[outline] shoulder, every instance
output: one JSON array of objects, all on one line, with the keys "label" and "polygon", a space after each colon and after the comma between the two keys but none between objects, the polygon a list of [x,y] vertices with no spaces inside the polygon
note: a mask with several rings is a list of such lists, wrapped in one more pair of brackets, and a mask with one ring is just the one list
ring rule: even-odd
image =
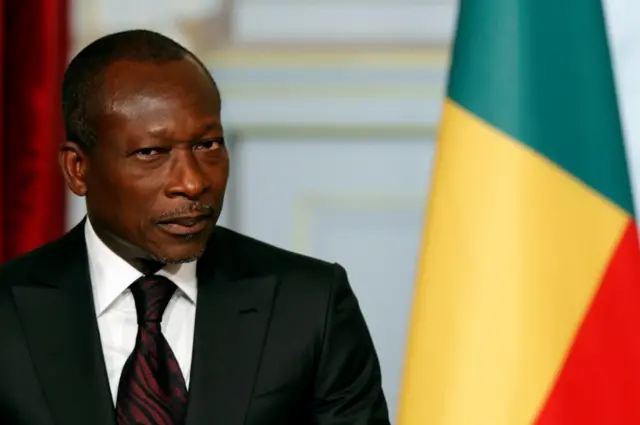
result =
[{"label": "shoulder", "polygon": [[56,243],[54,242],[36,249],[0,265],[0,286],[10,285],[24,279],[24,277],[30,275],[33,270],[39,269],[46,265],[48,261],[47,260],[55,250]]},{"label": "shoulder", "polygon": [[231,264],[236,271],[236,275],[240,274],[246,277],[256,277],[270,275],[278,277],[281,290],[292,295],[296,294],[304,297],[316,297],[318,301],[330,297],[336,286],[348,286],[347,275],[345,270],[340,264],[290,251],[222,227],[217,227],[213,237],[215,246],[214,251],[226,258],[223,262],[227,265]]},{"label": "shoulder", "polygon": [[285,274],[302,274],[307,277],[328,277],[336,273],[336,269],[342,267],[335,263],[290,251],[259,240],[223,227],[217,227],[214,237],[219,243],[224,245],[224,249],[233,261],[241,264],[243,268],[258,273]]},{"label": "shoulder", "polygon": [[77,258],[78,251],[79,243],[84,242],[82,228],[76,227],[61,237],[53,241],[4,263],[0,264],[0,291],[8,287],[27,282],[34,273],[38,273],[56,270],[63,264],[71,259]]}]

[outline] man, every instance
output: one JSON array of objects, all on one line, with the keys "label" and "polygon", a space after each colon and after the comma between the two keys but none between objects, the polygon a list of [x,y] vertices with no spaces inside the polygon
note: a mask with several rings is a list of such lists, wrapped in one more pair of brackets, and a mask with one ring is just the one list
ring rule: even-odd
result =
[{"label": "man", "polygon": [[70,63],[63,82],[63,107],[67,138],[60,152],[61,169],[72,192],[86,198],[87,218],[62,238],[0,267],[0,423],[10,425],[130,425],[134,424],[303,425],[372,425],[389,424],[377,357],[366,325],[342,267],[281,250],[215,225],[222,207],[229,167],[220,115],[220,94],[211,76],[195,56],[171,40],[154,32],[135,30],[105,36],[85,48]]}]

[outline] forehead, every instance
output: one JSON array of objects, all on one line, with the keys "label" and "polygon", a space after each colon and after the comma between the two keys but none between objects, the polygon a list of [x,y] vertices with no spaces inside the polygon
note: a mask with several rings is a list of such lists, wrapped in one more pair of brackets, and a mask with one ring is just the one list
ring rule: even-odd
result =
[{"label": "forehead", "polygon": [[206,125],[211,126],[212,121],[220,123],[220,101],[217,89],[207,74],[193,61],[185,59],[161,64],[143,63],[124,61],[114,63],[106,72],[103,87],[106,103],[105,114],[100,118],[99,136],[106,136],[116,132],[119,139],[127,135],[135,136],[153,130],[163,130],[168,133],[180,133],[175,137],[190,137],[188,133]]},{"label": "forehead", "polygon": [[165,97],[169,96],[186,98],[219,107],[219,94],[217,89],[208,74],[194,61],[190,57],[177,61],[169,61],[161,63],[139,62],[124,60],[114,62],[105,72],[102,89],[103,93],[110,104],[122,103],[133,97],[145,96],[150,97]]}]

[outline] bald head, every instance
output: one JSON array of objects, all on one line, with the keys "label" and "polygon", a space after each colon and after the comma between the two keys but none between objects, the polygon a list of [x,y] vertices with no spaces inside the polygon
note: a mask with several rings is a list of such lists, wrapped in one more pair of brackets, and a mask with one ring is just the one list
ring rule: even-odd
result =
[{"label": "bald head", "polygon": [[160,65],[187,59],[195,62],[210,79],[214,86],[216,85],[206,68],[196,56],[184,47],[166,36],[149,30],[129,30],[104,36],[88,45],[75,56],[68,66],[64,76],[62,87],[62,105],[67,140],[76,143],[89,153],[97,142],[97,131],[95,127],[95,119],[110,102],[111,94],[104,87],[105,73],[117,62],[126,61]]}]

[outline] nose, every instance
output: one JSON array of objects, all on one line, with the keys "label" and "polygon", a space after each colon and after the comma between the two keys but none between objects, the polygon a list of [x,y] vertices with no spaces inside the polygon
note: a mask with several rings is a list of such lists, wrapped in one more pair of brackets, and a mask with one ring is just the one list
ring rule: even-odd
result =
[{"label": "nose", "polygon": [[185,197],[192,200],[196,200],[209,188],[209,183],[199,164],[192,151],[190,150],[183,152],[175,152],[171,169],[171,174],[166,189],[168,197]]}]

